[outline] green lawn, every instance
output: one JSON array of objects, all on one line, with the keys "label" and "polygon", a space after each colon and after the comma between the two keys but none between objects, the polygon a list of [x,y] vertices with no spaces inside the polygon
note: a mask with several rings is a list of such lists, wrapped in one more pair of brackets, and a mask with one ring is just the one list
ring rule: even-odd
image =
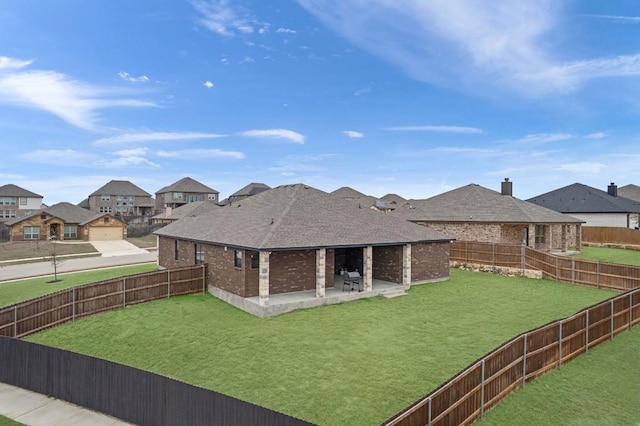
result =
[{"label": "green lawn", "polygon": [[560,368],[539,378],[514,393],[487,413],[484,419],[478,425],[514,426],[538,424],[543,425],[574,425],[587,426],[616,425],[640,425],[640,362],[638,358],[640,351],[640,326],[636,326],[631,331],[625,332],[591,350],[588,354],[579,357]]},{"label": "green lawn", "polygon": [[580,254],[575,256],[576,258],[580,258],[592,260],[598,260],[602,262],[616,263],[640,266],[640,251],[619,249],[596,247],[585,247],[583,246]]},{"label": "green lawn", "polygon": [[0,415],[0,426],[14,426],[23,425],[23,424],[6,417]]},{"label": "green lawn", "polygon": [[555,319],[567,316],[617,293],[542,280],[496,276],[453,269],[450,281],[412,287],[407,296],[391,299],[376,298],[298,311],[267,319],[256,318],[207,294],[178,297],[121,309],[48,330],[28,338],[28,340],[97,356],[149,370],[250,401],[322,425],[371,425],[380,423],[439,385],[475,360],[517,334]]},{"label": "green lawn", "polygon": [[52,280],[51,276],[24,280],[0,283],[0,307],[10,305],[64,289],[76,286],[95,282],[111,278],[157,270],[157,265],[153,263],[151,264],[137,265],[95,270],[85,272],[62,274],[58,274],[59,282],[53,283],[46,283]]}]

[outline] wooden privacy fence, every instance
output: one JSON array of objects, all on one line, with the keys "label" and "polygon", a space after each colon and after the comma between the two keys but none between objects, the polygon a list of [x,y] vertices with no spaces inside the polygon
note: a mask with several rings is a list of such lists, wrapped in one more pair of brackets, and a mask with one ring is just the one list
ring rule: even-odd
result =
[{"label": "wooden privacy fence", "polygon": [[640,267],[636,266],[609,263],[575,258],[567,256],[560,256],[532,249],[528,247],[517,245],[456,241],[451,244],[450,257],[451,261],[524,269],[531,269],[541,271],[543,278],[586,286],[621,291],[626,291],[640,287]]},{"label": "wooden privacy fence", "polygon": [[640,246],[640,230],[627,228],[613,227],[602,227],[582,226],[582,241],[590,243],[603,244],[636,245]]},{"label": "wooden privacy fence", "polygon": [[183,268],[179,268],[121,277],[67,289],[0,309],[0,336],[20,338],[57,325],[102,312],[135,304],[169,297],[206,291],[206,265],[202,264]]},{"label": "wooden privacy fence", "polygon": [[278,412],[213,391],[205,389],[136,368],[85,355],[7,337],[0,337],[0,381],[19,387],[57,398],[116,417],[132,424],[160,426],[166,425],[275,426],[299,426],[311,424]]},{"label": "wooden privacy fence", "polygon": [[588,351],[595,346],[640,322],[640,289],[635,289],[590,307],[570,317],[555,321],[517,336],[470,365],[464,370],[436,389],[384,423],[386,425],[464,425],[472,423],[510,393],[548,371],[559,368],[563,364]]}]

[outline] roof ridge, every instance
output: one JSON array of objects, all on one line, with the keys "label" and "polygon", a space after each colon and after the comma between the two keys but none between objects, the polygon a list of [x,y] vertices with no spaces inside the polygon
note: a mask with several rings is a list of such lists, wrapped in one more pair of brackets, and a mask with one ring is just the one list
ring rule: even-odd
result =
[{"label": "roof ridge", "polygon": [[298,199],[297,196],[299,192],[301,187],[294,187],[295,191],[289,202],[285,208],[280,214],[276,221],[274,223],[272,218],[271,228],[260,243],[260,246],[263,247],[267,246],[267,243],[275,233],[278,229],[282,223],[282,222],[287,214]]}]

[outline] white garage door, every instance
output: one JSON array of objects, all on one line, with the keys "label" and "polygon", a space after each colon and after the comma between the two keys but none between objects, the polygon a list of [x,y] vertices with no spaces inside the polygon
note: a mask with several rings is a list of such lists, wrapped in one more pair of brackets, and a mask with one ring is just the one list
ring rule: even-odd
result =
[{"label": "white garage door", "polygon": [[118,227],[94,227],[89,227],[89,240],[118,240],[123,239],[123,232],[122,228]]}]

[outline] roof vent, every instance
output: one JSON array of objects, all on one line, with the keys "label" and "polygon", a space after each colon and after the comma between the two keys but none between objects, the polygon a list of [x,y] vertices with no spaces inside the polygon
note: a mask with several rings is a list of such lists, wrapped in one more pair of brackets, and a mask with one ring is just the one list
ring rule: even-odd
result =
[{"label": "roof vent", "polygon": [[501,194],[504,195],[512,196],[512,182],[509,181],[509,178],[505,178],[504,182],[501,183]]},{"label": "roof vent", "polygon": [[614,182],[611,182],[607,189],[608,195],[615,197],[617,197],[617,184],[616,186]]}]

